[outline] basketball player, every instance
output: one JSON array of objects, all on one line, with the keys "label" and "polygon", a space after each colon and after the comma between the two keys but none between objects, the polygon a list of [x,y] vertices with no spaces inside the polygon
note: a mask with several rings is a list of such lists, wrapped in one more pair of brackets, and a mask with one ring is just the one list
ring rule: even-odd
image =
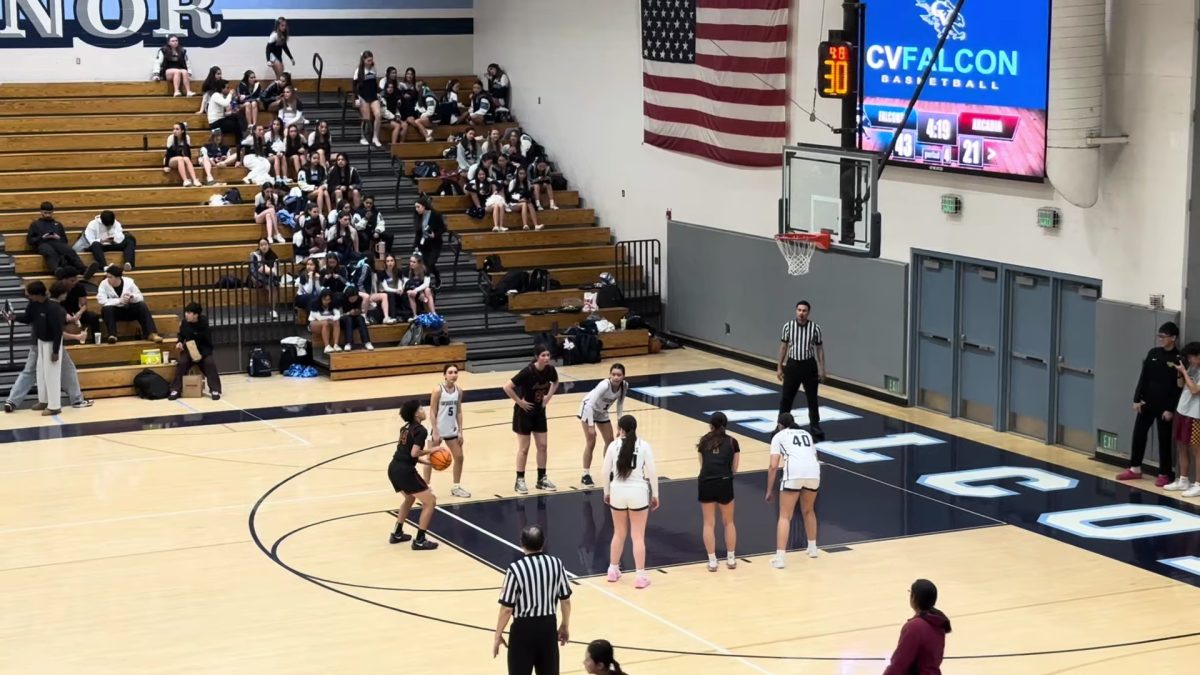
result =
[{"label": "basketball player", "polygon": [[428,433],[421,423],[427,418],[418,400],[410,399],[401,406],[400,414],[405,423],[400,432],[397,448],[388,468],[388,476],[396,492],[405,494],[404,502],[398,513],[395,529],[388,540],[393,544],[411,540],[411,536],[403,532],[404,524],[414,502],[420,500],[422,507],[416,537],[411,543],[412,550],[432,550],[437,548],[438,544],[427,539],[426,534],[436,506],[436,499],[425,480],[417,473],[417,463],[428,464],[428,460],[423,458],[434,450],[425,446]]},{"label": "basketball player", "polygon": [[707,568],[709,572],[717,572],[719,567],[716,552],[715,524],[718,508],[724,525],[724,539],[727,551],[726,564],[729,569],[736,569],[737,561],[735,549],[737,536],[734,518],[734,476],[738,470],[740,462],[740,447],[736,438],[727,435],[726,431],[728,420],[724,413],[717,411],[712,414],[709,421],[709,431],[699,441],[697,447],[700,470],[698,477],[698,498],[702,511],[702,538],[708,558]]},{"label": "basketball player", "polygon": [[636,437],[637,420],[628,414],[618,420],[620,438],[609,445],[606,451],[602,472],[602,480],[604,487],[604,500],[611,508],[614,530],[610,548],[610,564],[606,575],[609,582],[617,582],[621,576],[620,563],[627,534],[631,537],[636,572],[635,589],[644,589],[651,583],[645,571],[645,531],[649,511],[659,508],[658,480],[652,450],[649,444]]},{"label": "basketball player", "polygon": [[820,467],[817,457],[816,448],[811,435],[799,427],[790,413],[780,413],[778,420],[777,432],[772,439],[770,450],[770,462],[765,500],[769,503],[774,497],[776,475],[782,462],[783,468],[776,537],[777,545],[776,552],[771,564],[776,569],[785,568],[785,555],[792,517],[797,501],[800,502],[808,544],[807,553],[810,558],[818,557],[817,538],[817,522],[814,507],[820,484]]},{"label": "basketball player", "polygon": [[548,456],[547,441],[547,418],[546,409],[558,386],[557,370],[550,364],[551,356],[548,348],[540,344],[535,347],[535,359],[503,385],[504,392],[514,403],[512,430],[518,435],[518,448],[516,460],[516,477],[514,489],[519,494],[528,494],[525,478],[525,472],[531,437],[536,444],[537,452],[538,477],[536,486],[538,490],[557,491],[556,486],[545,476]]},{"label": "basketball player", "polygon": [[[444,382],[437,387],[431,395],[430,408],[436,411],[436,421],[432,429],[431,447],[436,448],[444,443],[453,456],[453,484],[451,496],[469,498],[471,493],[461,486],[463,467],[463,427],[462,412],[463,390],[456,385],[459,371],[455,364],[447,364],[444,369]],[[432,468],[428,463],[422,468],[424,481],[429,482]]]},{"label": "basketball player", "polygon": [[594,483],[590,473],[590,467],[596,442],[597,430],[605,441],[603,447],[607,448],[614,440],[612,427],[609,417],[609,408],[616,402],[618,419],[623,415],[623,404],[628,391],[628,383],[624,381],[625,375],[625,367],[619,363],[611,365],[609,378],[597,384],[595,388],[585,396],[581,404],[579,416],[585,437],[585,449],[583,455],[583,470],[581,482],[584,486],[593,487]]}]

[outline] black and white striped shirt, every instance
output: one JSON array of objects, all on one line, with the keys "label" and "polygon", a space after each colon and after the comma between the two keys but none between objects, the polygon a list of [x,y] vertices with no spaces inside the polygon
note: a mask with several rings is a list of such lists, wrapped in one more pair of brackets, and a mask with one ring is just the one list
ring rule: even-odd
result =
[{"label": "black and white striped shirt", "polygon": [[819,325],[810,320],[802,324],[793,319],[783,325],[781,337],[781,341],[789,344],[787,358],[800,361],[816,358],[816,347],[822,344],[822,333]]},{"label": "black and white striped shirt", "polygon": [[532,553],[512,563],[506,571],[499,604],[513,608],[515,619],[555,615],[558,601],[569,599],[572,592],[564,564],[559,558],[541,553]]}]

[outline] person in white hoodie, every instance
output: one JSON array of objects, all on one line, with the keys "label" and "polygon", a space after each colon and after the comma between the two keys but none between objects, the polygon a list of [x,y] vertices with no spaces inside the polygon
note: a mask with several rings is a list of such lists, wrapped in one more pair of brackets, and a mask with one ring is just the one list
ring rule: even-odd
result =
[{"label": "person in white hoodie", "polygon": [[241,139],[247,134],[247,122],[244,115],[237,109],[235,88],[237,83],[232,83],[225,80],[220,80],[215,83],[215,90],[208,95],[206,108],[207,118],[211,130],[219,130],[223,133],[235,134],[237,139]]},{"label": "person in white hoodie", "polygon": [[106,277],[100,284],[97,291],[97,300],[101,307],[101,314],[107,330],[109,344],[118,342],[116,321],[139,321],[143,338],[156,342],[163,342],[158,334],[153,318],[142,293],[132,278],[126,278],[121,267],[113,265],[105,269]]},{"label": "person in white hoodie", "polygon": [[135,267],[136,239],[132,234],[126,233],[112,211],[105,210],[87,224],[73,246],[76,252],[90,251],[95,259],[94,265],[89,268],[98,271],[108,266],[105,251],[121,251],[124,259],[124,271],[130,271]]}]

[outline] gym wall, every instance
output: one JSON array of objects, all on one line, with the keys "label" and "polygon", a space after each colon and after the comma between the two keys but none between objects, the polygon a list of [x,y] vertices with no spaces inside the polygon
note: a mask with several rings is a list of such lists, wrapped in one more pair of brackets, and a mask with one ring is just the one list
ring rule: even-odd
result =
[{"label": "gym wall", "polygon": [[[181,42],[188,51],[193,78],[200,82],[213,64],[221,66],[227,79],[240,78],[245,69],[254,69],[261,78],[269,73],[263,49],[277,16],[289,18],[290,48],[297,61],[294,67],[285,59],[285,67],[297,78],[314,78],[313,53],[321,53],[326,78],[351,78],[361,50],[373,50],[380,73],[389,65],[416,68],[419,74],[464,74],[472,72],[474,0],[193,0],[189,5],[181,0],[79,0],[14,0],[21,20],[15,24],[7,12],[11,2],[0,3],[0,80],[7,82],[36,81],[150,80],[157,49],[166,43],[166,29],[182,32]],[[76,17],[77,6],[85,9],[83,22]],[[31,12],[40,17],[36,22],[26,18]]]}]

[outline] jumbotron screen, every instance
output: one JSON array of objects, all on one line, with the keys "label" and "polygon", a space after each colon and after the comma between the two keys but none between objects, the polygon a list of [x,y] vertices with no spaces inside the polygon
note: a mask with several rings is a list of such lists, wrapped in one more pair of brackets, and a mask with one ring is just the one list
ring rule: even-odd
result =
[{"label": "jumbotron screen", "polygon": [[[898,133],[892,162],[938,170],[1039,180],[1045,176],[1050,0],[968,1],[952,27],[944,49],[934,61],[933,51],[954,7],[956,0],[884,0],[870,3],[866,19],[866,43],[861,52],[864,73],[863,150],[884,151]],[[928,63],[935,63],[928,81],[907,123],[900,127],[905,109]]]}]

